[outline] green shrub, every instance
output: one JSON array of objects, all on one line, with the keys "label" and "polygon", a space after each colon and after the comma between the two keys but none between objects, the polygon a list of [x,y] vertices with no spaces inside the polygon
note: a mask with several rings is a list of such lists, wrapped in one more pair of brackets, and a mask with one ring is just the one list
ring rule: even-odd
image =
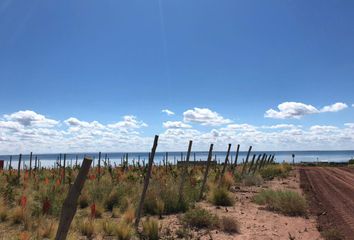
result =
[{"label": "green shrub", "polygon": [[322,232],[321,233],[324,238],[324,239],[329,240],[341,240],[343,239],[343,235],[336,229],[335,228],[332,228],[325,230]]},{"label": "green shrub", "polygon": [[237,220],[231,217],[222,217],[221,220],[221,226],[223,230],[224,231],[231,234],[236,233],[240,233],[240,228],[239,224]]},{"label": "green shrub", "polygon": [[245,186],[261,186],[263,183],[263,178],[258,174],[254,174],[256,175],[244,175],[242,181]]},{"label": "green shrub", "polygon": [[0,200],[0,222],[5,222],[8,218],[8,213],[7,209],[3,206],[1,204],[3,204]]},{"label": "green shrub", "polygon": [[211,193],[211,201],[214,205],[219,206],[233,206],[234,204],[234,200],[230,194],[227,189],[221,187],[217,187],[213,189]]},{"label": "green shrub", "polygon": [[282,190],[273,191],[275,190],[265,190],[254,196],[253,201],[258,204],[262,205],[266,205],[267,208],[274,211],[278,211],[286,215],[295,216],[300,216],[306,213],[307,204],[305,199],[299,194],[297,192],[286,190],[282,191]]},{"label": "green shrub", "polygon": [[84,236],[85,236],[90,239],[91,238],[92,238],[95,233],[95,226],[93,221],[91,220],[83,220],[78,222],[78,229],[80,233]]},{"label": "green shrub", "polygon": [[89,206],[89,200],[87,194],[83,193],[84,194],[81,194],[78,201],[79,203],[80,208],[83,209]]},{"label": "green shrub", "polygon": [[182,221],[186,226],[198,228],[198,229],[203,228],[211,229],[217,227],[219,224],[219,220],[217,216],[213,214],[206,210],[199,207],[194,208],[196,209],[192,209],[186,212],[183,217]]},{"label": "green shrub", "polygon": [[157,220],[148,218],[146,220],[142,222],[143,229],[142,234],[144,239],[151,240],[158,240],[159,238],[159,229]]},{"label": "green shrub", "polygon": [[106,220],[102,222],[102,229],[104,233],[105,236],[113,236],[115,232],[116,228],[116,223],[113,223],[115,222],[108,220]]},{"label": "green shrub", "polygon": [[118,240],[131,240],[134,235],[134,230],[131,225],[127,224],[125,221],[121,221],[117,226],[115,231],[115,235],[116,235]]},{"label": "green shrub", "polygon": [[105,200],[104,205],[105,209],[109,211],[112,211],[115,206],[119,203],[120,197],[117,191],[113,190]]},{"label": "green shrub", "polygon": [[267,180],[271,180],[275,178],[276,177],[284,178],[288,177],[290,170],[291,172],[292,167],[288,164],[283,164],[279,165],[268,165],[261,169],[260,172],[261,175],[263,179]]}]

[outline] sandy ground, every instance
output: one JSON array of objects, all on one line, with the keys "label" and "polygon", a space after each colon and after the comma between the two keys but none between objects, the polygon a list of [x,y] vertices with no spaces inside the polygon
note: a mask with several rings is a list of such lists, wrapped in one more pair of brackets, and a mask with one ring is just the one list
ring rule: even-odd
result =
[{"label": "sandy ground", "polygon": [[336,229],[343,235],[343,239],[353,239],[354,231],[354,169],[342,167],[337,168],[331,167],[305,167],[300,169],[301,184],[304,190],[308,193],[307,195],[310,202],[310,209],[313,215],[318,215],[318,222],[321,229],[326,230],[331,229]]},{"label": "sandy ground", "polygon": [[[261,187],[241,187],[233,193],[236,202],[233,207],[224,208],[218,208],[208,203],[204,202],[199,205],[220,216],[230,216],[238,220],[240,227],[240,234],[227,234],[218,230],[193,232],[193,239],[220,239],[224,240],[228,239],[245,240],[284,240],[289,239],[298,240],[302,239],[311,240],[317,240],[322,239],[319,232],[316,227],[317,223],[314,217],[310,216],[306,218],[302,217],[290,217],[265,210],[260,206],[251,202],[252,196],[263,189],[267,188],[276,189],[288,189],[301,193],[299,175],[297,171],[293,171],[290,177],[284,180],[274,180],[266,183]],[[163,221],[163,228],[167,227],[173,230],[181,227],[177,217],[175,216],[167,216]]]}]

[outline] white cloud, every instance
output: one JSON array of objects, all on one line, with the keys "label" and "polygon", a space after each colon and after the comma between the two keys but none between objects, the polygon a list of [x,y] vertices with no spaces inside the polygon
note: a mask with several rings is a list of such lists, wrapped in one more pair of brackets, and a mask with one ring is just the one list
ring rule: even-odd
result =
[{"label": "white cloud", "polygon": [[168,122],[163,122],[163,127],[166,128],[191,128],[192,126],[188,124],[186,124],[180,121],[166,121]]},{"label": "white cloud", "polygon": [[174,115],[176,114],[172,111],[168,109],[164,109],[160,112],[166,113],[168,116]]},{"label": "white cloud", "polygon": [[320,132],[328,132],[326,133],[336,131],[339,129],[335,126],[321,125],[315,125],[310,127],[310,131],[317,132],[317,133]]},{"label": "white cloud", "polygon": [[348,105],[344,103],[339,102],[337,103],[323,107],[321,110],[321,112],[337,112],[341,110],[345,109],[349,106]]},{"label": "white cloud", "polygon": [[137,129],[143,127],[147,127],[148,125],[142,121],[139,121],[136,117],[131,115],[128,115],[123,117],[123,121],[120,121],[116,123],[110,124],[109,123],[108,127],[113,128],[131,129]]},{"label": "white cloud", "polygon": [[265,116],[267,118],[286,119],[287,118],[300,118],[305,115],[317,113],[320,111],[314,107],[315,106],[304,104],[305,103],[293,102],[285,102],[278,105],[279,112],[273,109],[270,109],[266,111]]},{"label": "white cloud", "polygon": [[216,126],[221,125],[228,124],[232,122],[230,119],[226,119],[220,115],[216,112],[214,112],[207,108],[195,108],[186,111],[183,113],[184,119],[185,122],[200,123],[198,124],[205,125]]},{"label": "white cloud", "polygon": [[[149,151],[153,140],[152,133],[147,136],[142,133],[147,125],[141,120],[133,116],[124,116],[121,121],[110,124],[104,124],[97,121],[84,121],[73,117],[66,119],[62,125],[43,124],[48,117],[38,114],[40,118],[30,118],[30,123],[23,124],[12,113],[0,120],[0,154],[9,153],[13,154],[31,152],[29,151],[46,153],[55,152],[81,152],[104,151],[108,152],[121,151]],[[163,122],[164,130],[157,130],[153,132],[160,135],[158,151],[173,151],[186,150],[189,140],[193,140],[193,150],[207,150],[210,143],[214,143],[215,150],[225,150],[228,143],[241,144],[242,150],[251,144],[255,150],[292,150],[296,149],[303,150],[326,149],[330,150],[337,149],[350,149],[354,144],[354,123],[350,122],[341,126],[325,125],[315,125],[308,127],[289,124],[281,124],[269,126],[258,126],[246,123],[239,124],[233,123],[217,126],[210,130],[197,130],[185,122],[177,121]],[[49,119],[53,121],[59,123],[59,120]]]},{"label": "white cloud", "polygon": [[311,105],[298,102],[285,102],[278,105],[278,110],[271,109],[267,110],[264,116],[267,118],[282,119],[287,119],[292,118],[299,119],[305,115],[322,113],[327,112],[336,112],[344,109],[348,107],[347,104],[339,102],[331,105],[325,106],[321,109],[320,110],[315,107]]},{"label": "white cloud", "polygon": [[299,125],[295,126],[297,125],[289,124],[279,124],[275,125],[267,126],[262,126],[262,128],[267,129],[287,129],[300,128],[301,126]]},{"label": "white cloud", "polygon": [[229,124],[225,129],[235,130],[244,131],[254,131],[258,128],[257,127],[249,124]]},{"label": "white cloud", "polygon": [[27,110],[23,111],[20,111],[13,113],[9,115],[4,115],[4,118],[9,121],[12,121],[17,122],[22,125],[25,126],[47,127],[52,127],[58,124],[60,122],[55,120],[46,118],[46,117],[33,111]]}]

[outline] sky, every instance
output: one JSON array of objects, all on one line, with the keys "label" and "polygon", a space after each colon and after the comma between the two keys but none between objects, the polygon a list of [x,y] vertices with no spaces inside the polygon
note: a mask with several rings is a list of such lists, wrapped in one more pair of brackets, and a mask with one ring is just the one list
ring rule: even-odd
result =
[{"label": "sky", "polygon": [[228,143],[241,144],[241,150],[246,150],[250,144],[257,150],[354,150],[354,1],[296,1],[272,0],[268,1],[200,0],[103,1],[83,0],[46,1],[42,0],[2,0],[0,6],[0,153],[4,154],[34,151],[40,153],[100,151],[150,151],[154,134],[160,135],[159,151],[185,150],[191,138],[194,142],[193,150],[207,150],[210,143],[214,143],[217,150],[226,150]]}]

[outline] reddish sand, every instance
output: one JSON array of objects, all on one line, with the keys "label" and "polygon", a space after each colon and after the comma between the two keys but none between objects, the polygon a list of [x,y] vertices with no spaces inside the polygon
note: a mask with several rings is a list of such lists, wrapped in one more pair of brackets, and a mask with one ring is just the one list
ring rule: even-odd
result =
[{"label": "reddish sand", "polygon": [[306,191],[310,201],[311,211],[313,214],[318,215],[319,228],[323,230],[327,230],[332,228],[337,230],[342,233],[344,239],[353,239],[354,233],[354,169],[347,168],[321,167],[308,167],[300,169],[301,179],[301,186]]},{"label": "reddish sand", "polygon": [[[273,212],[265,210],[260,206],[251,202],[251,198],[258,192],[265,188],[280,189],[288,189],[302,193],[299,184],[299,174],[295,170],[288,179],[282,180],[275,180],[268,182],[262,187],[241,187],[233,193],[236,202],[235,206],[226,208],[217,208],[208,203],[204,202],[199,205],[220,216],[231,216],[239,221],[241,234],[227,234],[218,230],[214,230],[209,232],[205,230],[193,232],[193,239],[219,239],[252,240],[283,240],[290,239],[289,234],[297,240],[317,240],[322,239],[316,227],[317,224],[315,218],[311,216],[309,218],[299,217],[292,217],[286,216]],[[181,226],[176,216],[168,216],[163,221],[163,228],[168,228],[173,231]]]}]

